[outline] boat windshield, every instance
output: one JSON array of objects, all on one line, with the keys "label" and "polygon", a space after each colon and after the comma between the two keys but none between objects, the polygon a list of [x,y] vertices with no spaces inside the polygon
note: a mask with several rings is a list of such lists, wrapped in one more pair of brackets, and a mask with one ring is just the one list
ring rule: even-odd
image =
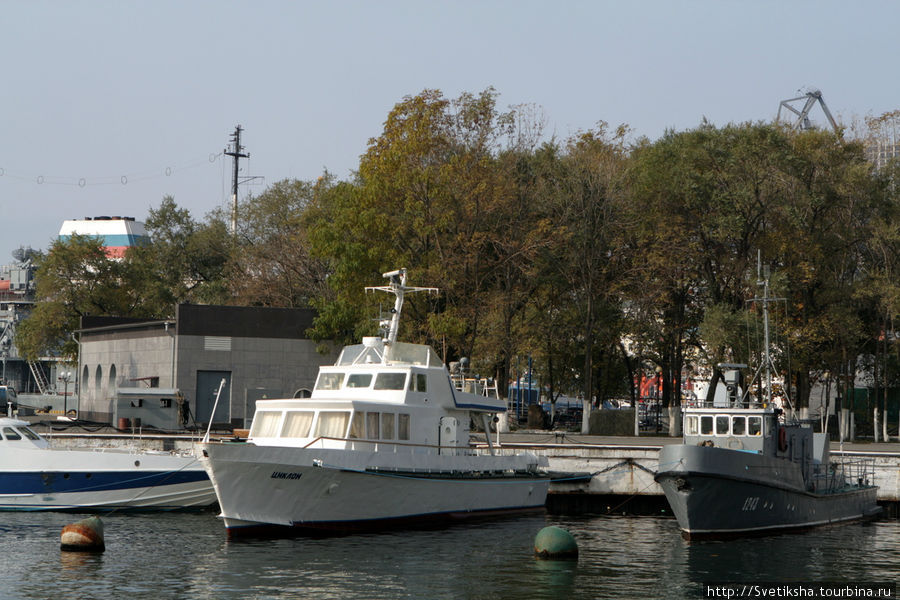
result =
[{"label": "boat windshield", "polygon": [[30,440],[38,440],[41,438],[33,431],[27,427],[21,427],[17,429],[24,435],[24,436]]}]

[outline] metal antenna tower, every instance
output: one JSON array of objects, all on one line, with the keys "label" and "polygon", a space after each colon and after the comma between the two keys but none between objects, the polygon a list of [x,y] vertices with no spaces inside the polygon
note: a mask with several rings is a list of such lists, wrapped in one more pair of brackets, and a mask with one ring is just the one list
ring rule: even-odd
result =
[{"label": "metal antenna tower", "polygon": [[[823,98],[821,90],[816,89],[811,89],[802,96],[781,101],[776,119],[776,121],[781,121],[781,109],[783,108],[795,114],[797,119],[793,126],[794,129],[799,129],[803,130],[810,129],[812,126],[809,120],[809,114],[814,105],[818,102],[832,127],[837,134],[839,130],[838,126],[832,116]],[[804,106],[799,110],[789,104],[800,100],[805,100]]]}]

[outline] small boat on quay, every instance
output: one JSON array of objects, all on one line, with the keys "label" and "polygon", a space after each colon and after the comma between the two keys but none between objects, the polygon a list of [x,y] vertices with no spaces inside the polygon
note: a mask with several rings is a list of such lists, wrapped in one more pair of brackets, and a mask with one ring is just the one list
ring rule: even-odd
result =
[{"label": "small boat on quay", "polygon": [[[446,521],[544,510],[549,481],[545,471],[548,459],[528,453],[506,453],[490,441],[491,416],[507,411],[504,401],[456,386],[447,368],[430,346],[396,341],[405,293],[434,289],[407,287],[405,269],[384,274],[390,285],[366,289],[388,292],[396,296],[390,320],[382,320],[383,336],[363,338],[362,344],[346,346],[333,366],[321,367],[311,397],[258,401],[247,441],[214,441],[201,444],[202,458],[215,488],[228,536],[290,533],[347,532],[413,525],[431,526]],[[487,453],[470,446],[470,419],[482,424],[487,442]]]},{"label": "small boat on quay", "polygon": [[116,509],[125,510],[181,510],[208,507],[215,503],[215,494],[205,470],[194,455],[115,448],[95,448],[65,449],[51,447],[50,442],[32,429],[28,422],[8,416],[0,420],[0,511],[63,511],[96,512]]},{"label": "small boat on quay", "polygon": [[[659,456],[659,469],[654,478],[662,487],[684,538],[689,539],[751,536],[812,528],[874,517],[882,510],[877,504],[873,461],[864,459],[831,461],[828,434],[813,432],[812,423],[790,418],[773,402],[772,387],[773,364],[769,351],[769,299],[767,279],[760,282],[764,287],[762,307],[765,342],[761,367],[745,389],[742,373],[746,365],[730,364],[719,365],[705,400],[698,400],[683,409],[683,444],[663,446]],[[721,386],[726,388],[725,401],[715,401],[715,393]],[[754,387],[762,392],[751,398],[749,390]]]}]

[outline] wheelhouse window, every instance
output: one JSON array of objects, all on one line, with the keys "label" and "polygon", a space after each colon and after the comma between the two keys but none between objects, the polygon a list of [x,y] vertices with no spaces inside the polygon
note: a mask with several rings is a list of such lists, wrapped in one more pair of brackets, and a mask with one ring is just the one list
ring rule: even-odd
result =
[{"label": "wheelhouse window", "polygon": [[748,432],[750,436],[758,436],[762,435],[762,418],[758,416],[749,416],[748,419]]},{"label": "wheelhouse window", "polygon": [[413,373],[410,378],[409,389],[410,391],[421,392],[427,392],[427,378],[426,374],[422,373]]},{"label": "wheelhouse window", "polygon": [[732,416],[732,431],[733,435],[738,436],[742,436],[746,435],[746,418],[743,416]]},{"label": "wheelhouse window", "polygon": [[311,411],[290,411],[285,415],[284,425],[282,431],[281,437],[296,438],[302,438],[309,437],[309,434],[315,412]]},{"label": "wheelhouse window", "polygon": [[730,418],[726,415],[724,416],[720,415],[716,417],[716,435],[728,435],[730,431]]},{"label": "wheelhouse window", "polygon": [[685,418],[685,433],[688,435],[698,435],[698,417],[692,415]]},{"label": "wheelhouse window", "polygon": [[281,411],[258,411],[255,416],[251,428],[250,437],[276,437],[278,432],[281,421]]},{"label": "wheelhouse window", "polygon": [[713,417],[710,415],[705,415],[700,418],[701,432],[700,430],[701,435],[713,435]]},{"label": "wheelhouse window", "polygon": [[27,438],[30,440],[38,440],[41,438],[37,434],[27,427],[22,427],[19,431]]},{"label": "wheelhouse window", "polygon": [[375,380],[374,387],[375,390],[401,390],[405,389],[406,373],[378,373]]},{"label": "wheelhouse window", "polygon": [[21,436],[14,428],[10,427],[4,427],[3,430],[4,437],[8,440],[21,440]]},{"label": "wheelhouse window", "polygon": [[347,379],[346,388],[367,388],[370,386],[372,379],[372,374],[355,373],[350,375]]},{"label": "wheelhouse window", "polygon": [[316,384],[316,390],[323,390],[327,391],[332,390],[339,390],[342,386],[345,374],[342,372],[326,372],[320,374]]},{"label": "wheelhouse window", "polygon": [[320,437],[324,437],[341,438],[345,436],[350,415],[347,411],[324,411],[319,413],[318,419],[316,423],[315,436]]}]

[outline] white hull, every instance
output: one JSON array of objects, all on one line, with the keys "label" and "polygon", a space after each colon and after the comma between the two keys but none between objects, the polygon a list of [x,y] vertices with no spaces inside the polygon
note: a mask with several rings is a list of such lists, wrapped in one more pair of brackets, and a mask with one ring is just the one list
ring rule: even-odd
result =
[{"label": "white hull", "polygon": [[351,530],[380,528],[402,521],[433,521],[544,509],[549,480],[527,471],[527,457],[465,455],[405,454],[337,449],[260,447],[249,444],[213,444],[203,446],[208,458],[203,459],[217,492],[225,524],[230,534],[249,533],[258,528],[284,527],[311,529]]},{"label": "white hull", "polygon": [[164,453],[113,450],[77,450],[27,447],[15,448],[9,442],[0,452],[4,467],[0,471],[0,510],[38,511],[43,510],[83,510],[90,511],[113,509],[150,510],[172,510],[207,507],[215,503],[215,493],[199,461],[193,456]]}]

